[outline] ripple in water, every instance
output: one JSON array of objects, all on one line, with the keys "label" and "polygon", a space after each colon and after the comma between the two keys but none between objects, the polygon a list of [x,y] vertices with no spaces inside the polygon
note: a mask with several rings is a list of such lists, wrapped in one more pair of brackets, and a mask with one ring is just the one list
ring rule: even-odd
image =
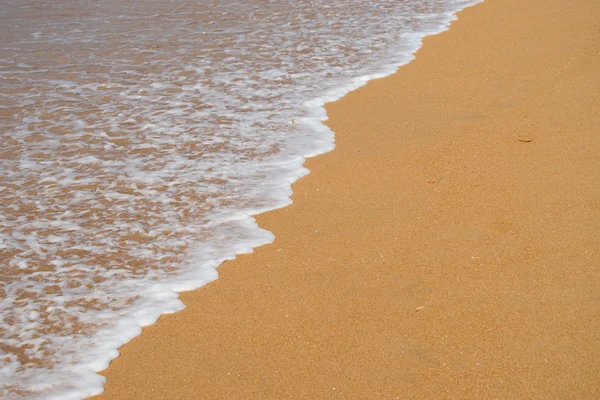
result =
[{"label": "ripple in water", "polygon": [[454,12],[476,1],[452,0],[222,1],[147,0],[142,2],[21,0],[2,4],[0,15],[2,42],[0,50],[0,199],[3,211],[0,217],[0,351],[1,363],[0,394],[7,398],[80,398],[102,391],[103,378],[95,374],[118,354],[115,350],[162,314],[182,308],[175,291],[190,290],[217,278],[216,267],[225,260],[272,240],[272,234],[257,227],[250,215],[289,204],[290,184],[306,173],[302,166],[304,158],[333,149],[333,134],[319,122],[326,118],[322,104],[336,99],[374,77],[386,75],[411,59],[423,36],[445,30]]}]

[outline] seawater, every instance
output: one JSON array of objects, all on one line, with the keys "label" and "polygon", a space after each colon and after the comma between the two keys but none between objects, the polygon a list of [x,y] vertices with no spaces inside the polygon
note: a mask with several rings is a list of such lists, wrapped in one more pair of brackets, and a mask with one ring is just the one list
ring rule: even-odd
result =
[{"label": "seawater", "polygon": [[217,278],[216,268],[224,261],[273,240],[273,234],[258,227],[251,215],[290,204],[291,184],[308,172],[303,166],[304,159],[333,149],[335,135],[321,123],[327,118],[322,106],[373,79],[391,74],[398,66],[410,61],[424,36],[446,30],[455,12],[477,0],[253,0],[229,1],[145,0],[132,2],[117,0],[0,0],[0,290],[0,398],[76,399],[102,392],[104,379],[96,374],[118,355],[117,348],[141,333],[141,327],[155,322],[159,315],[183,308],[176,293],[200,287]]}]

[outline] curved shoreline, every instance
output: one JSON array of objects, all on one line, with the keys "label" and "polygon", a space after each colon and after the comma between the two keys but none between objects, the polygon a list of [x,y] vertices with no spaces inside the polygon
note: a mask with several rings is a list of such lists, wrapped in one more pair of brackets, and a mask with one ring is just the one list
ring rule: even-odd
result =
[{"label": "curved shoreline", "polygon": [[127,346],[104,374],[108,377],[105,396],[112,398],[232,398],[327,397],[424,398],[484,396],[558,398],[562,392],[586,399],[598,394],[593,384],[600,379],[591,362],[599,353],[598,284],[593,263],[599,257],[600,245],[594,235],[598,222],[598,188],[585,184],[598,179],[598,144],[593,133],[598,124],[592,117],[600,82],[592,75],[599,58],[592,50],[599,43],[592,24],[599,7],[580,0],[567,9],[558,2],[489,2],[466,10],[448,32],[426,39],[417,59],[389,78],[374,81],[327,107],[338,144],[336,150],[306,162],[312,173],[294,184],[293,205],[257,216],[260,226],[276,233],[275,242],[220,266],[221,279],[197,291],[181,294],[187,309],[162,318]]},{"label": "curved shoreline", "polygon": [[[143,131],[165,133],[163,125],[158,131],[153,130],[165,123],[170,126],[173,121],[164,116],[196,110],[194,106],[179,108],[179,100],[186,100],[187,105],[200,103],[203,97],[194,77],[200,79],[203,73],[188,75],[186,71],[178,71],[177,65],[181,64],[186,69],[196,64],[188,56],[195,58],[207,55],[200,47],[187,52],[177,51],[182,57],[175,56],[167,51],[161,55],[161,48],[176,47],[180,24],[187,14],[192,25],[202,21],[202,13],[196,19],[185,11],[185,7],[172,15],[168,5],[156,5],[145,10],[148,14],[142,18],[150,18],[155,26],[155,32],[163,31],[169,35],[158,35],[154,41],[147,38],[138,43],[139,38],[133,37],[131,42],[127,39],[130,35],[126,33],[135,31],[136,21],[140,21],[131,14],[136,12],[136,5],[127,6],[115,14],[107,9],[102,18],[106,18],[104,25],[106,31],[104,37],[111,54],[116,56],[128,46],[135,46],[149,40],[156,45],[161,44],[154,48],[158,52],[150,59],[135,56],[130,60],[133,71],[117,69],[105,76],[100,76],[97,83],[93,77],[78,87],[78,79],[70,79],[79,74],[75,72],[65,80],[56,81],[65,96],[73,89],[80,93],[103,93],[105,88],[119,92],[131,107],[135,103],[134,112],[118,115],[130,127],[110,138],[110,146],[114,145],[124,151],[120,155],[126,158],[114,164],[109,155],[105,161],[103,157],[103,151],[80,157],[77,151],[72,158],[66,158],[75,165],[87,169],[88,162],[95,166],[87,171],[90,173],[78,181],[97,182],[95,174],[99,172],[95,169],[104,170],[103,167],[112,166],[112,171],[117,173],[105,181],[117,180],[122,190],[129,194],[129,186],[136,187],[135,198],[128,198],[118,188],[101,189],[101,195],[109,199],[121,199],[110,207],[101,206],[94,208],[91,205],[98,198],[98,191],[87,193],[86,203],[79,203],[74,209],[80,208],[86,212],[93,208],[97,213],[77,221],[71,221],[87,232],[81,235],[82,230],[72,241],[63,236],[62,243],[53,235],[48,236],[50,243],[55,243],[58,249],[68,244],[76,249],[86,238],[95,238],[97,231],[103,231],[104,238],[112,236],[107,231],[115,230],[113,237],[121,237],[121,233],[130,229],[132,235],[127,237],[126,241],[113,245],[112,251],[107,250],[109,260],[93,261],[82,264],[90,274],[99,274],[94,277],[95,285],[88,287],[89,291],[78,291],[69,274],[70,269],[60,268],[53,272],[46,271],[45,276],[51,278],[59,285],[69,282],[75,292],[63,293],[71,296],[72,301],[58,306],[68,317],[55,318],[52,309],[49,314],[35,310],[38,304],[44,309],[47,298],[33,298],[30,303],[13,303],[4,308],[8,311],[8,321],[12,315],[18,318],[26,315],[30,329],[23,329],[21,325],[13,325],[8,329],[19,332],[19,338],[12,343],[20,343],[24,349],[32,343],[42,343],[41,346],[24,352],[40,359],[39,365],[34,362],[19,366],[20,359],[17,355],[6,369],[8,372],[4,380],[0,379],[0,391],[21,395],[66,399],[77,398],[101,392],[105,378],[95,373],[107,367],[112,359],[118,356],[118,347],[140,334],[143,326],[152,325],[161,314],[179,311],[185,306],[178,300],[178,292],[194,290],[218,278],[216,269],[223,261],[235,258],[236,255],[252,252],[253,248],[272,241],[272,232],[260,229],[252,216],[288,205],[291,201],[291,184],[308,171],[302,167],[306,157],[316,156],[333,149],[333,132],[322,121],[327,118],[324,103],[339,99],[343,95],[365,84],[367,81],[392,74],[397,68],[413,59],[413,54],[420,46],[423,37],[447,30],[449,23],[455,18],[455,11],[474,2],[471,0],[408,2],[416,7],[422,3],[438,3],[439,7],[412,9],[416,13],[410,21],[417,21],[410,27],[405,25],[403,17],[408,17],[412,10],[400,11],[400,14],[390,14],[388,18],[379,18],[373,8],[370,10],[361,8],[355,10],[354,15],[376,19],[382,23],[373,23],[373,19],[366,19],[365,28],[381,28],[352,39],[352,35],[346,37],[357,46],[343,56],[342,53],[336,53],[336,33],[326,29],[319,36],[311,35],[317,44],[313,50],[327,50],[324,53],[315,51],[315,59],[323,59],[318,55],[339,54],[340,57],[329,56],[332,69],[340,71],[341,65],[349,69],[340,75],[347,78],[324,78],[323,84],[316,84],[317,91],[307,96],[297,98],[297,101],[286,101],[288,104],[298,104],[295,110],[283,110],[276,113],[280,117],[280,127],[269,132],[282,130],[275,135],[285,141],[287,135],[280,132],[287,132],[285,128],[291,125],[294,132],[289,143],[282,143],[283,147],[289,146],[294,149],[275,154],[286,154],[269,160],[261,160],[266,162],[242,163],[240,168],[224,172],[229,164],[222,158],[221,168],[209,168],[210,162],[206,165],[193,155],[183,156],[183,153],[168,151],[160,154],[152,151],[146,153],[150,147],[157,150],[166,149],[171,145],[178,146],[177,140],[169,144],[163,136],[157,143],[154,141],[157,137],[144,136],[144,140],[133,140],[129,144],[128,133]],[[149,204],[161,197],[162,190],[155,191],[153,184],[171,176],[174,191],[167,195],[171,200],[180,198],[177,188],[184,188],[184,191],[194,186],[198,202],[192,199],[191,205],[186,200],[178,202],[180,206],[174,206],[180,213],[193,209],[202,204],[203,188],[214,193],[216,191],[226,196],[227,193],[236,193],[244,200],[246,192],[250,194],[250,199],[256,199],[206,211],[202,206],[199,214],[173,224],[174,231],[183,234],[168,245],[159,226],[170,226],[168,220],[154,219],[175,210],[169,207],[165,213],[159,211],[160,207],[149,207]],[[38,17],[44,20],[44,26],[48,29],[48,36],[57,35],[60,37],[60,26],[69,23],[73,14],[90,15],[84,4],[71,10],[73,13],[60,13],[46,17],[28,11],[28,7],[16,7],[6,15],[12,15],[15,20],[20,20],[19,9],[31,17],[30,23],[7,27],[7,31],[16,29],[22,34],[19,26],[37,25]],[[66,53],[68,59],[73,61],[73,65],[81,64],[75,60],[94,56],[94,52],[89,54],[85,50],[87,46],[80,44],[95,34],[82,31],[80,35],[72,31],[61,39],[71,43],[70,48],[74,49],[74,53]],[[9,84],[9,90],[26,90],[19,94],[27,96],[27,82],[37,82],[41,92],[53,92],[56,89],[44,86],[43,68],[34,73],[39,74],[41,80],[34,80],[26,74],[31,66],[26,63],[13,63],[16,71],[23,69],[24,79]],[[113,279],[116,276],[101,266],[107,263],[113,267],[128,267],[131,263],[121,263],[124,259],[136,259],[146,267],[145,271],[158,271],[158,276],[151,272],[145,276],[152,279],[142,279],[144,268],[126,278]],[[168,276],[160,274],[168,269],[151,263],[162,259],[160,252],[154,253],[156,242],[161,242],[163,246],[160,248],[170,254],[170,250],[179,249],[176,254],[194,254],[169,263],[169,268],[180,272]],[[32,191],[27,193],[34,193],[36,190],[48,198],[63,198],[56,193],[65,192],[68,198],[72,194],[78,199],[78,191],[75,185],[58,190],[58,192],[47,192],[51,188],[47,185],[51,181],[30,179]],[[140,96],[138,80],[129,80],[136,76],[149,84],[150,92],[159,97],[161,102],[151,102],[156,112],[148,121],[144,117],[137,121],[136,116],[149,116],[144,107],[138,108],[137,105],[143,105],[148,97]],[[76,328],[70,333],[61,330],[60,320],[72,317],[80,321],[86,319],[89,323],[85,330]],[[138,168],[151,159],[157,162],[172,160],[150,177]],[[103,305],[84,310],[76,308],[80,299],[104,299]],[[319,27],[321,22],[331,27],[342,10],[337,3],[338,10],[318,19],[315,27]],[[295,76],[293,68],[282,75],[282,70],[271,70],[266,73],[259,67],[261,78],[276,78],[287,74]],[[113,17],[123,17],[131,22],[131,27],[118,25],[121,29],[109,29]],[[36,44],[49,49],[48,61],[51,57],[53,47],[46,42],[41,31],[36,34]],[[181,133],[181,129],[195,125],[190,120],[179,119],[172,128]],[[369,45],[382,40],[388,44],[397,43],[381,53]],[[225,176],[223,182],[237,182],[239,185],[226,186],[222,192],[217,190],[221,187],[217,178],[213,183],[209,177]],[[150,65],[154,76],[148,80],[134,71],[136,66],[143,70]],[[254,177],[268,177],[268,179],[255,179],[251,185],[244,181],[245,171],[255,171]],[[71,109],[53,116],[56,122],[66,120],[73,116]],[[119,102],[109,98],[98,101],[104,108],[118,107]],[[174,85],[183,91],[176,93],[160,93],[171,86],[174,78],[178,83]],[[349,14],[345,25],[355,32],[357,20],[352,20],[352,13]],[[75,130],[70,139],[77,136],[83,126],[82,120],[74,121]],[[365,54],[362,60],[353,57],[356,63],[344,62],[346,55],[352,58],[352,54]],[[278,36],[276,34],[285,30],[265,30],[267,40]],[[47,160],[64,160],[60,153],[47,153]],[[311,62],[298,70],[302,76],[315,66]],[[195,117],[220,114],[201,107],[204,110]],[[302,26],[304,32],[310,31],[311,21],[306,20],[298,26]],[[127,166],[128,172],[125,180],[118,177],[120,169]],[[102,221],[107,223],[100,228],[91,224],[87,226],[87,221]],[[127,219],[116,210],[121,205],[127,208]],[[122,249],[129,253],[114,259],[110,256]],[[83,110],[89,108],[83,99],[74,103]],[[25,115],[39,114],[39,107],[26,110]],[[272,142],[268,134],[260,138],[262,144]],[[42,215],[46,223],[50,221],[54,212]],[[233,20],[226,18],[214,25],[226,25]],[[29,282],[27,278],[13,280],[18,291],[19,281]],[[39,148],[53,147],[47,143],[38,143]],[[189,238],[198,236],[206,239],[195,242]],[[15,299],[10,290],[7,298],[10,302]],[[44,281],[42,286],[51,287],[53,282]],[[293,21],[298,14],[289,8]],[[202,147],[202,140],[194,140],[195,145]],[[247,78],[255,74],[248,67]],[[58,167],[59,174],[70,169]],[[384,1],[370,4],[378,8]],[[15,203],[15,196],[4,203]],[[286,46],[278,50],[293,49],[294,46]],[[131,158],[123,154],[140,154]],[[263,6],[256,2],[253,3],[254,8]],[[344,30],[339,27],[334,29],[338,33]],[[108,322],[95,326],[96,321]],[[216,155],[218,160],[220,152],[206,154]],[[140,211],[137,217],[130,212]],[[300,84],[294,88],[298,90],[304,86]],[[227,99],[217,103],[226,105]],[[168,198],[163,198],[167,202],[162,204],[171,204]],[[100,126],[97,121],[89,126]],[[398,2],[398,11],[404,7]],[[208,39],[206,48],[212,48]],[[104,61],[111,65],[110,57]],[[43,108],[59,110],[53,106]],[[187,158],[196,160],[188,164]],[[172,158],[166,153],[177,154]],[[244,92],[244,85],[240,88],[240,93]],[[184,166],[196,166],[186,170]],[[176,183],[180,178],[186,182]],[[30,324],[36,320],[37,327]],[[183,72],[186,78],[177,75]],[[13,355],[19,351],[11,349]],[[221,72],[227,75],[225,67]],[[98,132],[102,138],[105,132]],[[452,6],[442,4],[452,2]],[[32,150],[26,145],[22,148]],[[159,27],[171,27],[159,30]],[[330,44],[323,45],[322,40]],[[79,258],[70,261],[79,262]],[[403,27],[398,31],[398,24]],[[261,83],[268,84],[268,79]],[[304,90],[312,85],[305,85]],[[97,50],[107,46],[99,46]],[[18,96],[14,96],[18,104]],[[22,197],[27,200],[29,195]],[[208,54],[207,60],[212,60]],[[201,130],[191,130],[199,133]],[[38,293],[43,293],[43,290],[38,290]],[[50,234],[50,230],[43,233]],[[220,170],[214,175],[211,173]],[[66,334],[68,339],[61,335]],[[27,61],[27,56],[22,61]],[[97,243],[102,248],[102,243]]]}]

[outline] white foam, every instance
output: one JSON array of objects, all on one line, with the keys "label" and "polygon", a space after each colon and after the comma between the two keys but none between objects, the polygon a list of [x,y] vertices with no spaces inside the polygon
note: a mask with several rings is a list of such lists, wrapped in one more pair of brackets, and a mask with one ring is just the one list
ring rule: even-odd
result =
[{"label": "white foam", "polygon": [[[375,1],[360,4],[347,0],[324,4],[317,2],[216,2],[210,7],[183,2],[176,7],[167,2],[138,3],[88,0],[66,16],[61,1],[49,2],[39,14],[32,13],[28,1],[3,5],[0,28],[3,38],[0,68],[0,107],[12,115],[0,121],[2,148],[14,155],[1,165],[3,179],[0,195],[8,205],[0,218],[0,248],[12,254],[2,271],[11,271],[0,301],[2,344],[22,350],[29,360],[9,351],[0,356],[6,363],[1,367],[0,394],[7,398],[17,398],[16,389],[29,391],[27,398],[78,399],[101,392],[105,379],[96,374],[118,355],[117,349],[162,315],[184,308],[176,293],[197,288],[217,279],[217,267],[224,261],[273,241],[273,234],[258,227],[252,215],[290,204],[291,184],[309,172],[302,166],[306,158],[334,149],[334,134],[321,122],[328,119],[323,106],[372,80],[392,74],[399,66],[412,60],[424,36],[446,30],[456,11],[478,1],[447,0]],[[51,367],[42,365],[37,358],[53,362]]]}]

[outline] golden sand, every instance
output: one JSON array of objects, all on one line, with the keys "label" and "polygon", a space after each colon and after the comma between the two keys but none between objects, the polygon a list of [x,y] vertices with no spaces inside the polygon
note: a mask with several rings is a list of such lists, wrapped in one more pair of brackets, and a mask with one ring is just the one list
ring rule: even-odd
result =
[{"label": "golden sand", "polygon": [[531,399],[600,399],[600,49],[600,2],[593,0],[490,0],[462,12],[449,31],[426,39],[415,60],[391,77],[377,80],[327,107],[338,143],[335,151],[306,162],[312,173],[294,185],[293,205],[258,217],[260,225],[276,233],[276,242],[219,267],[220,279],[199,290],[181,295],[187,309],[164,317],[121,350],[122,354],[107,371],[106,399],[309,399],[335,398],[346,399]]}]

